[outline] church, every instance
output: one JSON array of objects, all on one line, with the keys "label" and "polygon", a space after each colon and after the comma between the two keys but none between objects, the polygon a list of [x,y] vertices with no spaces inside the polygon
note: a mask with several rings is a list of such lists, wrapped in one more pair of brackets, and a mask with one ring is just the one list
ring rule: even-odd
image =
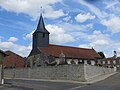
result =
[{"label": "church", "polygon": [[65,46],[59,45],[49,44],[49,36],[50,32],[45,28],[45,26],[42,14],[41,13],[37,28],[33,34],[32,50],[31,51],[27,59],[27,66],[29,67],[33,67],[48,66],[61,65],[78,64],[84,64],[82,63],[87,64],[96,65],[98,61],[101,57],[99,55],[93,48],[91,49],[85,48],[73,47],[69,46]]}]

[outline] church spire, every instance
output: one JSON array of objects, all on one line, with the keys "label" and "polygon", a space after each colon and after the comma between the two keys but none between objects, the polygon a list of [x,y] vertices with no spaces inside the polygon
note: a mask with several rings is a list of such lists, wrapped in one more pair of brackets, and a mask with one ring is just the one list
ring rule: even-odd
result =
[{"label": "church spire", "polygon": [[49,34],[50,34],[45,27],[44,22],[42,15],[41,13],[40,18],[38,24],[38,25],[35,32],[33,34],[33,44],[32,48],[33,46],[33,51],[35,51],[35,53],[37,48],[48,47],[49,43]]},{"label": "church spire", "polygon": [[41,13],[40,17],[37,28],[35,32],[48,33],[49,33],[46,29],[44,23],[43,17]]},{"label": "church spire", "polygon": [[[43,18],[42,13],[40,16],[36,30],[33,34],[33,40],[32,45],[32,49],[29,56],[34,55],[40,53],[39,50],[39,48],[42,48],[50,46],[49,45],[49,34],[50,34],[45,27]],[[42,7],[41,6],[41,8],[42,8]],[[42,11],[42,10],[41,9],[41,11]]]}]

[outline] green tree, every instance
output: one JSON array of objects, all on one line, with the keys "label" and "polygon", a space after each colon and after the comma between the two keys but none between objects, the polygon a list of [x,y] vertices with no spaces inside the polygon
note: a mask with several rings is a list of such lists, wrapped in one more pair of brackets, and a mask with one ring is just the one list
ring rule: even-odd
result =
[{"label": "green tree", "polygon": [[98,53],[101,57],[102,59],[106,57],[105,56],[103,52],[98,52]]}]

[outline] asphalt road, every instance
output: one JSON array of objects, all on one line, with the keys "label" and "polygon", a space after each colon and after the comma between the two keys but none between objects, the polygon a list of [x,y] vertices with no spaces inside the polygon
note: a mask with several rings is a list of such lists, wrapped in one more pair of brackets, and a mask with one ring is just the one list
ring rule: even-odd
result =
[{"label": "asphalt road", "polygon": [[112,76],[111,76],[108,78],[102,81],[101,81],[94,83],[91,85],[84,87],[85,88],[75,89],[76,90],[120,90],[120,72],[116,74]]},{"label": "asphalt road", "polygon": [[85,84],[75,83],[61,82],[57,82],[43,81],[39,81],[23,80],[12,80],[14,79],[5,80],[6,84],[2,86],[0,86],[0,90],[120,90],[120,73],[118,73],[102,81],[97,82],[92,84]]}]

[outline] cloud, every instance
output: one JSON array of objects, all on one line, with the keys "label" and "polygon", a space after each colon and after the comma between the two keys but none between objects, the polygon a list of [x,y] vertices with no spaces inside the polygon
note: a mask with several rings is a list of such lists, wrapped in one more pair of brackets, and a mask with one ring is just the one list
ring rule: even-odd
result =
[{"label": "cloud", "polygon": [[86,44],[81,44],[77,47],[84,48],[92,48],[90,45]]},{"label": "cloud", "polygon": [[14,0],[16,1],[12,0],[1,0],[0,3],[0,7],[5,10],[10,12],[14,12],[20,14],[18,13],[23,13],[28,15],[32,17],[34,19],[36,19],[39,15],[40,11],[41,12],[43,11],[39,9],[41,8],[39,7],[43,6],[43,10],[46,18],[58,18],[65,15],[62,9],[58,10],[60,9],[55,9],[51,6],[57,3],[61,3],[63,1],[61,0],[34,0],[36,1],[32,0]]},{"label": "cloud", "polygon": [[118,4],[119,7],[120,3],[119,0],[113,0],[115,1],[111,0],[107,1],[105,0],[103,3],[107,6],[104,8],[109,9],[113,9],[114,8],[115,9]]},{"label": "cloud", "polygon": [[[67,33],[66,33],[64,29],[59,27],[60,26],[48,24],[46,27],[46,28],[50,33],[50,43],[59,44],[70,42],[71,42],[75,41],[74,37],[71,35]],[[24,40],[32,40],[32,36],[34,35],[32,35],[34,31],[32,31],[32,32],[23,36]]]},{"label": "cloud", "polygon": [[[99,30],[94,30],[92,34],[92,36],[91,34],[89,38],[88,36],[88,40],[91,42],[95,42],[93,43],[97,42],[99,43],[97,44],[101,43],[104,44],[109,44],[107,42],[109,37],[108,36],[110,35],[104,34]],[[98,42],[98,41],[100,41],[102,42]],[[96,39],[96,37],[97,37],[97,38]],[[105,43],[103,43],[103,42],[104,42]],[[100,44],[100,45],[101,45],[102,44]]]},{"label": "cloud", "polygon": [[75,41],[74,37],[71,35],[65,32],[65,30],[61,28],[60,27],[55,25],[50,25],[50,24],[46,26],[47,29],[50,33],[50,42],[52,43],[59,44],[64,43],[71,42]]},{"label": "cloud", "polygon": [[101,23],[106,26],[108,31],[112,32],[114,34],[115,33],[119,33],[120,31],[120,17],[113,17],[108,20],[102,20]]},{"label": "cloud", "polygon": [[24,40],[32,40],[33,33],[36,31],[34,29],[32,32],[28,34],[24,34],[23,37]]},{"label": "cloud", "polygon": [[100,9],[93,5],[89,3],[84,0],[78,0],[79,3],[83,5],[88,7],[89,10],[93,13],[100,19],[104,18],[108,15],[106,13],[101,11]]},{"label": "cloud", "polygon": [[71,23],[62,22],[56,25],[58,25],[58,26],[69,32],[70,31],[71,32],[75,32],[80,31],[81,32],[85,32],[91,29],[92,27],[93,29],[93,25],[95,24],[91,23],[85,25],[81,24],[77,24]]},{"label": "cloud", "polygon": [[[99,30],[95,30],[91,33],[93,34],[86,34],[84,33],[81,38],[85,40],[84,41],[88,42],[87,43],[79,45],[79,47],[88,47],[88,48],[92,47],[98,50],[104,50],[108,49],[107,45],[108,47],[110,42],[111,42],[110,37],[108,34],[104,34]],[[105,47],[105,48],[104,49],[104,47]]]},{"label": "cloud", "polygon": [[79,36],[82,36],[80,38],[87,43],[80,44],[79,47],[86,48],[92,48],[92,46],[95,50],[104,52],[106,55],[106,57],[112,57],[113,55],[113,51],[116,50],[119,57],[120,53],[120,46],[119,48],[120,44],[118,41],[116,41],[111,39],[110,36],[110,35],[102,33],[100,30],[94,30],[92,33],[92,34],[81,33],[83,34]]},{"label": "cloud", "polygon": [[15,42],[19,39],[15,37],[11,37],[7,40],[10,42]]},{"label": "cloud", "polygon": [[106,2],[106,6],[107,4],[106,9],[113,7],[117,4],[119,3],[114,1],[108,4],[108,2]]},{"label": "cloud", "polygon": [[3,37],[1,35],[0,38],[0,43]]},{"label": "cloud", "polygon": [[71,22],[72,23],[73,22],[71,18],[71,16],[66,16],[68,17],[63,18],[63,21],[67,22]]},{"label": "cloud", "polygon": [[95,19],[95,16],[93,16],[89,13],[85,14],[80,14],[82,13],[78,14],[75,18],[76,21],[82,23],[90,19],[91,21],[91,19]]},{"label": "cloud", "polygon": [[[95,49],[99,50],[103,50],[104,47],[108,45],[109,45],[110,41],[111,42],[110,38],[108,34],[104,34],[99,30],[94,30],[92,34],[88,35],[89,34],[84,34],[83,38],[84,38],[85,41],[87,41],[87,46],[86,44],[82,45],[84,46],[87,47],[85,46],[91,47],[95,47]],[[107,48],[108,47],[104,48],[107,49]],[[80,46],[81,46],[81,45],[80,44]]]},{"label": "cloud", "polygon": [[[25,57],[29,55],[28,54],[30,53],[31,48],[31,44],[28,46],[18,45],[13,42],[14,40],[15,39],[11,39],[11,41],[9,41],[10,39],[9,37],[9,40],[7,41],[2,42],[1,40],[0,45],[0,49],[4,50],[5,51],[10,50],[20,55]],[[12,42],[12,40],[13,40],[13,41]]]},{"label": "cloud", "polygon": [[53,9],[52,6],[46,6],[44,9],[44,14],[43,12],[44,16],[45,17],[49,18],[54,19],[67,15],[67,13],[66,15],[62,9],[56,10]]}]

